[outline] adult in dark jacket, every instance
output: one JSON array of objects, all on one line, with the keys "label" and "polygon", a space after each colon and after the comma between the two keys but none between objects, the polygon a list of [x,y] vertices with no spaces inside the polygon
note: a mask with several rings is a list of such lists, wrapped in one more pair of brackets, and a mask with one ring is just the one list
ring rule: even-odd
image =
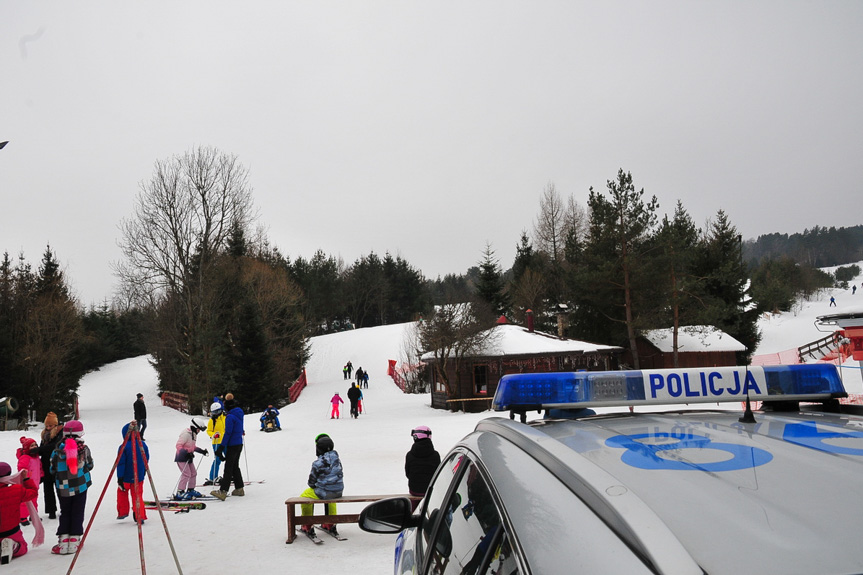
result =
[{"label": "adult in dark jacket", "polygon": [[134,418],[137,423],[139,433],[142,439],[144,439],[144,433],[147,426],[147,415],[146,406],[144,402],[142,393],[138,393],[136,400],[133,404]]},{"label": "adult in dark jacket", "polygon": [[225,462],[224,473],[218,490],[211,491],[211,495],[225,501],[232,481],[235,487],[231,494],[233,496],[244,496],[244,481],[239,463],[244,441],[244,412],[235,402],[233,395],[229,393],[225,397],[225,430],[217,457],[222,457]]},{"label": "adult in dark jacket", "polygon": [[357,418],[359,414],[358,409],[358,403],[362,395],[362,394],[358,386],[355,384],[350,387],[347,393],[347,396],[350,402],[350,413],[353,418]]},{"label": "adult in dark jacket", "polygon": [[42,482],[43,486],[44,509],[50,519],[56,519],[57,507],[57,497],[54,476],[50,471],[51,455],[62,438],[63,425],[59,424],[57,416],[54,412],[49,412],[46,416],[38,450],[42,465],[43,471]]},{"label": "adult in dark jacket", "polygon": [[132,501],[131,506],[136,522],[139,516],[142,524],[147,518],[146,510],[143,501],[144,481],[146,474],[146,464],[149,460],[149,450],[147,444],[142,441],[138,445],[135,435],[129,432],[131,424],[127,423],[122,429],[123,443],[118,450],[122,452],[118,460],[116,471],[118,484],[117,497],[117,519],[125,519],[130,514],[130,496]]},{"label": "adult in dark jacket", "polygon": [[[414,496],[424,497],[433,476],[441,461],[439,453],[435,450],[431,438],[431,430],[426,426],[418,426],[411,431],[414,442],[405,459],[405,473],[408,480],[409,493]],[[416,508],[418,501],[412,501],[412,509]]]}]

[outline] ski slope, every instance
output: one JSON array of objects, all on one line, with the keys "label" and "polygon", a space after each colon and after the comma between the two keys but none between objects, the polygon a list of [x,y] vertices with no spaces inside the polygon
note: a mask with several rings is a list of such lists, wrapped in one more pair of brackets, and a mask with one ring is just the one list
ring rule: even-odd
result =
[{"label": "ski slope", "polygon": [[[452,413],[430,409],[428,395],[403,395],[386,375],[387,360],[399,358],[406,324],[356,330],[312,338],[312,357],[307,367],[308,385],[296,403],[281,409],[282,432],[259,433],[259,413],[246,416],[246,448],[241,462],[245,478],[266,482],[247,486],[245,498],[229,497],[226,502],[210,501],[206,510],[181,514],[165,513],[165,520],[183,574],[285,572],[363,575],[392,572],[394,536],[368,535],[351,523],[339,527],[348,540],[340,542],[321,534],[324,544],[317,547],[303,537],[286,546],[286,514],[284,500],[303,491],[314,455],[313,437],[322,432],[330,434],[345,466],[345,494],[394,494],[407,492],[402,462],[411,444],[410,429],[422,424],[432,427],[434,444],[442,454],[491,412],[476,414]],[[95,517],[72,573],[142,573],[137,530],[131,519],[116,521],[116,487],[113,479],[99,502],[121,440],[121,427],[132,418],[132,405],[138,392],[144,394],[148,409],[147,441],[151,454],[150,465],[158,496],[167,497],[176,487],[180,472],[173,460],[175,441],[191,418],[158,404],[156,375],[145,356],[113,363],[83,378],[80,390],[81,421],[95,461],[94,482],[88,498],[87,519]],[[863,294],[832,290],[798,306],[794,313],[763,317],[760,324],[764,337],[757,353],[767,353],[798,346],[822,336],[814,326],[815,316],[850,310],[857,298],[863,307]],[[369,389],[364,390],[366,413],[354,421],[344,405],[341,420],[331,420],[329,398],[338,390],[344,397],[348,387],[341,370],[348,360],[370,373]],[[179,573],[157,511],[149,511],[142,537],[147,574]],[[57,521],[45,519],[46,543],[1,569],[6,573],[66,572],[73,557],[51,555]],[[22,432],[0,432],[0,459],[16,466],[14,456]],[[841,372],[849,392],[863,393],[859,365],[849,361]],[[203,482],[212,457],[199,458],[199,482]],[[197,438],[199,447],[211,448],[204,433]],[[837,308],[827,308],[830,294],[837,296]],[[34,527],[24,527],[25,539],[31,541]],[[38,439],[41,424],[25,435]]]}]

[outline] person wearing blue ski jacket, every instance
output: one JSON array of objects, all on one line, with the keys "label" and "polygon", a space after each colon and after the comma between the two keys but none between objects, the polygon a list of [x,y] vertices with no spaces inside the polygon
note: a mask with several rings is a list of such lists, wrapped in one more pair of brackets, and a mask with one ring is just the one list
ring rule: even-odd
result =
[{"label": "person wearing blue ski jacket", "polygon": [[232,496],[244,496],[244,481],[239,463],[244,441],[244,412],[235,402],[233,394],[229,393],[225,397],[225,430],[219,451],[217,455],[225,461],[224,473],[218,490],[213,490],[210,494],[224,501],[232,482],[235,488],[231,493]]}]

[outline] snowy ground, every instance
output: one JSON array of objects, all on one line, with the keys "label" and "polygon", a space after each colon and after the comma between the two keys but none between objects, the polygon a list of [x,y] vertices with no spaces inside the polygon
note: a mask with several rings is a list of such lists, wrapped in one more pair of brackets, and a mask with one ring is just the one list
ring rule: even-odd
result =
[{"label": "snowy ground", "polygon": [[[183,574],[246,573],[271,568],[278,572],[363,574],[392,573],[394,536],[368,535],[351,523],[339,527],[348,540],[341,543],[322,534],[325,543],[317,547],[303,537],[286,546],[286,498],[302,492],[314,454],[313,437],[323,431],[332,436],[345,468],[346,494],[405,493],[406,485],[403,469],[404,455],[411,445],[410,429],[423,423],[433,429],[435,446],[443,454],[482,419],[494,414],[456,414],[430,409],[428,395],[403,395],[386,375],[387,359],[398,359],[405,324],[358,330],[313,338],[312,357],[307,370],[309,384],[297,403],[282,409],[282,432],[266,434],[259,431],[258,414],[248,414],[243,472],[249,479],[266,481],[246,488],[246,497],[208,502],[208,509],[184,514],[165,513],[165,519]],[[88,499],[88,518],[95,517],[72,573],[95,573],[108,568],[112,574],[142,573],[136,525],[129,519],[116,521],[116,490],[112,481],[100,503],[100,497],[121,440],[121,427],[130,420],[136,392],[144,393],[148,408],[147,442],[151,453],[150,465],[159,496],[168,496],[175,488],[180,473],[173,461],[175,440],[190,418],[158,404],[156,375],[144,357],[117,362],[83,378],[80,391],[81,418],[95,462],[94,483]],[[863,296],[834,289],[838,307],[828,308],[830,292],[800,306],[794,313],[762,318],[763,341],[757,353],[776,352],[807,343],[823,336],[814,326],[815,316],[850,310],[856,297],[863,304]],[[336,390],[344,395],[348,387],[340,372],[347,361],[370,372],[369,389],[364,391],[367,414],[354,421],[344,408],[341,420],[329,420],[329,399]],[[157,574],[178,573],[157,511],[151,511],[142,532],[146,573]],[[46,543],[1,569],[6,573],[64,572],[73,557],[51,555],[57,521],[45,519]],[[0,458],[15,466],[14,456],[22,432],[0,432]],[[849,392],[863,393],[859,366],[854,361],[842,370]],[[198,482],[202,482],[212,458],[202,458]],[[198,446],[209,448],[208,439],[202,434]],[[41,426],[25,434],[37,439]],[[32,539],[33,527],[25,527],[25,538]]]}]

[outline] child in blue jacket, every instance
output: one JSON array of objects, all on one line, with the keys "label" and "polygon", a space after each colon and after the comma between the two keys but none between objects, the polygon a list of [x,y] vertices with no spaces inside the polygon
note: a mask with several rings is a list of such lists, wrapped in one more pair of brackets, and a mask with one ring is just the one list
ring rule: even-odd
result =
[{"label": "child in blue jacket", "polygon": [[[143,524],[147,518],[146,510],[143,502],[144,480],[146,476],[146,467],[149,460],[149,452],[148,447],[139,434],[130,433],[130,428],[134,429],[131,422],[124,425],[122,432],[124,442],[118,450],[121,454],[118,460],[116,471],[118,487],[117,492],[117,520],[125,519],[129,515],[131,507],[135,520]],[[140,437],[141,442],[137,443]],[[130,496],[132,502],[130,506]]]}]

